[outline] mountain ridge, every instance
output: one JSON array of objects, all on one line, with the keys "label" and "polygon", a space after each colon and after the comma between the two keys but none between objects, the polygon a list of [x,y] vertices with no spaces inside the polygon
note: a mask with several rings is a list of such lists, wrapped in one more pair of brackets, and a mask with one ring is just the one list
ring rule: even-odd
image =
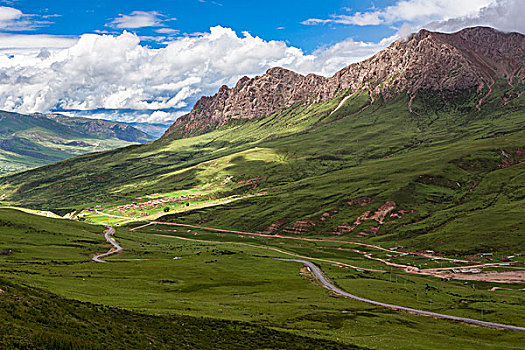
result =
[{"label": "mountain ridge", "polygon": [[116,138],[124,141],[141,143],[145,142],[152,141],[152,137],[146,133],[138,129],[131,125],[124,123],[106,120],[81,117],[70,117],[58,113],[42,114],[32,114],[38,116],[42,116],[85,133],[87,135],[109,138]]},{"label": "mountain ridge", "polygon": [[142,143],[153,140],[152,137],[130,126],[120,123],[83,118],[69,117],[58,114],[35,114],[29,115],[0,111],[0,173],[5,173],[24,170],[62,160],[78,155],[92,152],[127,146],[134,143]]},{"label": "mountain ridge", "polygon": [[176,138],[198,135],[215,129],[222,126],[232,119],[250,119],[267,116],[276,111],[300,102],[310,104],[328,100],[343,92],[349,95],[363,87],[388,99],[404,91],[410,96],[409,109],[415,95],[421,90],[428,90],[449,93],[461,90],[474,89],[479,95],[480,105],[484,96],[489,93],[495,79],[507,79],[512,86],[516,78],[519,84],[525,80],[525,71],[520,68],[525,52],[525,36],[519,33],[504,33],[489,27],[473,27],[449,34],[428,31],[424,29],[404,40],[397,40],[388,47],[367,60],[349,65],[328,78],[314,74],[302,75],[281,67],[270,68],[265,74],[252,78],[242,77],[233,88],[222,86],[216,94],[210,97],[202,97],[195,105],[191,112],[181,117],[171,125],[163,137],[168,138]]}]

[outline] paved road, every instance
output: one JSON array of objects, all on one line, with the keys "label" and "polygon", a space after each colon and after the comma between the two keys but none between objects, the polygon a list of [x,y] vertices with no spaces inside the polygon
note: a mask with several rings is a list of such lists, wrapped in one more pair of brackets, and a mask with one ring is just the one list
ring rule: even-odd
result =
[{"label": "paved road", "polygon": [[[422,310],[406,307],[380,302],[364,298],[351,294],[340,289],[335,286],[328,280],[320,269],[316,265],[311,262],[304,260],[295,259],[275,258],[277,260],[301,263],[309,267],[311,271],[320,282],[326,287],[336,293],[349,298],[374,305],[381,306],[423,315],[450,320],[475,324],[489,327],[520,331],[525,331],[525,328],[521,327],[490,322],[443,314]],[[92,260],[96,262],[104,263],[108,261],[102,260],[103,258],[121,251],[124,250],[111,235],[115,232],[114,227],[107,225],[108,230],[106,231],[105,236],[106,240],[113,245],[112,249],[106,253],[95,256]]]},{"label": "paved road", "polygon": [[386,307],[390,308],[433,317],[475,324],[489,327],[520,331],[525,331],[525,328],[515,326],[483,321],[467,318],[448,315],[427,311],[394,305],[375,301],[353,295],[340,289],[335,286],[328,280],[320,269],[314,264],[308,261],[295,259],[276,258],[278,260],[294,262],[298,262],[308,266],[317,279],[326,287],[336,293],[346,297],[367,303],[374,305]]},{"label": "paved road", "polygon": [[109,225],[107,225],[108,230],[106,231],[105,236],[106,240],[113,245],[113,248],[112,248],[106,253],[98,255],[92,258],[93,261],[103,263],[108,262],[106,261],[101,259],[108,256],[119,252],[123,250],[123,248],[117,243],[115,239],[111,236],[115,231],[113,227]]}]

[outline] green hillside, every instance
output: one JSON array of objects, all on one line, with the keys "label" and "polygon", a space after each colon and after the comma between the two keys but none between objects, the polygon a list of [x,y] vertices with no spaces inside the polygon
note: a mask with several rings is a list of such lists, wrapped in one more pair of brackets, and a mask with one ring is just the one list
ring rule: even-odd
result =
[{"label": "green hillside", "polygon": [[[149,144],[82,156],[50,166],[3,178],[0,190],[4,203],[43,209],[80,209],[98,205],[108,208],[136,201],[137,197],[154,194],[167,195],[181,191],[196,191],[200,193],[183,212],[170,219],[224,228],[308,235],[340,235],[344,237],[403,244],[452,252],[471,253],[488,249],[522,251],[524,223],[522,219],[524,168],[522,163],[525,131],[524,96],[516,93],[521,87],[500,82],[478,112],[475,106],[482,93],[464,91],[442,98],[420,92],[412,104],[412,114],[408,109],[408,97],[402,95],[386,100],[377,95],[371,106],[367,90],[359,91],[333,114],[344,93],[332,100],[314,105],[298,105],[255,121],[236,121],[219,129],[196,137],[172,140],[164,138]],[[396,203],[382,220],[369,219],[386,202]],[[370,210],[369,218],[356,228],[349,229],[359,216]],[[220,199],[228,200],[230,204],[216,205]],[[502,96],[514,97],[503,105]],[[472,221],[485,223],[473,229]]]},{"label": "green hillside", "polygon": [[121,147],[136,143],[151,141],[150,136],[129,126],[116,123],[55,115],[48,116],[39,114],[35,115],[27,115],[5,112],[0,112],[0,174],[25,170],[52,163],[82,154]]}]

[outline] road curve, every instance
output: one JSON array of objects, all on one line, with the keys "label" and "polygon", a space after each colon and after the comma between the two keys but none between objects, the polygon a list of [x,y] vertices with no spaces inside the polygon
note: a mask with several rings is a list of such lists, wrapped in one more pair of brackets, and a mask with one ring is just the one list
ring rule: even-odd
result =
[{"label": "road curve", "polygon": [[340,295],[356,300],[374,305],[386,307],[390,308],[433,317],[461,322],[476,324],[478,325],[496,328],[520,331],[525,331],[525,328],[516,326],[500,324],[496,323],[461,317],[443,314],[422,310],[390,304],[380,302],[356,296],[340,289],[335,286],[328,280],[319,267],[309,261],[294,259],[276,258],[277,260],[301,263],[309,267],[314,276],[327,288]]},{"label": "road curve", "polygon": [[107,241],[113,245],[113,248],[112,248],[106,253],[98,255],[92,258],[93,261],[101,263],[106,263],[107,261],[101,259],[108,256],[119,252],[123,250],[123,249],[116,241],[111,235],[115,232],[115,230],[112,226],[108,225],[105,226],[109,229],[105,232],[105,237]]}]

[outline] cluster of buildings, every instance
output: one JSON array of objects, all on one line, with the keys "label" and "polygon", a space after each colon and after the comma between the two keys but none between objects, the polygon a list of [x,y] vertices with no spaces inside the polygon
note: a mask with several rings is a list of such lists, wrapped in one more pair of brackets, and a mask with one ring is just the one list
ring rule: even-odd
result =
[{"label": "cluster of buildings", "polygon": [[145,208],[149,208],[173,202],[180,202],[192,199],[198,197],[198,195],[182,195],[184,196],[176,197],[160,198],[152,200],[145,202],[133,202],[128,204],[115,207],[110,209],[122,212],[129,210],[141,210]]}]

